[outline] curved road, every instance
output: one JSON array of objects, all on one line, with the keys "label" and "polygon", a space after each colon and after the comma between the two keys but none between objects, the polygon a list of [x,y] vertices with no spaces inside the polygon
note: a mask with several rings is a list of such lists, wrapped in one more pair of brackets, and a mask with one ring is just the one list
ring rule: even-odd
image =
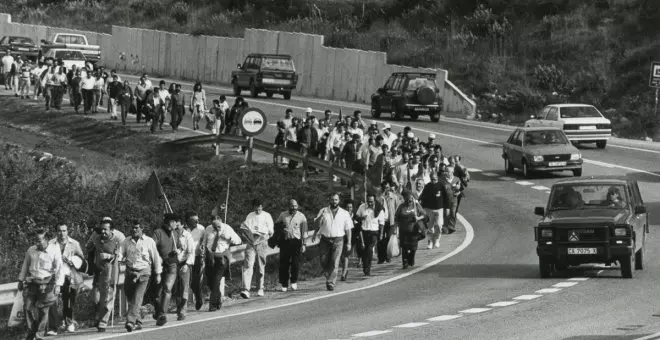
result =
[{"label": "curved road", "polygon": [[[539,280],[532,228],[538,220],[533,214],[533,207],[545,205],[548,188],[559,178],[570,176],[569,172],[525,180],[518,173],[510,177],[504,176],[500,143],[510,135],[509,128],[445,118],[438,125],[427,121],[409,122],[391,122],[394,132],[401,130],[403,124],[410,125],[423,140],[432,131],[447,154],[461,154],[465,165],[472,169],[473,179],[461,212],[475,229],[474,241],[468,248],[456,256],[409,277],[367,290],[340,295],[314,302],[191,324],[172,323],[172,327],[130,336],[164,339],[190,338],[201,339],[342,339],[356,337],[386,339],[636,339],[660,331],[660,267],[660,249],[655,239],[660,219],[660,146],[613,140],[604,151],[584,146],[584,175],[630,175],[638,180],[651,214],[651,234],[647,244],[645,270],[636,272],[633,280],[621,280],[618,268],[583,267],[572,269],[563,277]],[[263,109],[272,123],[281,118],[286,107],[293,107],[295,115],[302,115],[306,107],[312,107],[319,118],[327,107],[336,112],[341,106],[347,114],[359,107],[368,121],[369,109],[362,105],[293,97],[291,101],[261,98],[246,98],[251,106]],[[207,97],[212,98],[231,93],[227,89],[206,87]],[[272,125],[259,139],[271,140],[275,137]],[[184,125],[190,127],[190,117],[186,116]],[[123,76],[134,83],[135,77]],[[189,90],[190,84],[181,82]]]}]

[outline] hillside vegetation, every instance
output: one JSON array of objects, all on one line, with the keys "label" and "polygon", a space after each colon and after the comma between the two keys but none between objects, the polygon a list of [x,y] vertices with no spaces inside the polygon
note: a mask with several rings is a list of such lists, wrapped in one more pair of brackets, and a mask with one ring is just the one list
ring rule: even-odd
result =
[{"label": "hillside vegetation", "polygon": [[451,80],[467,93],[475,95],[483,113],[504,113],[509,120],[520,120],[547,103],[573,101],[593,103],[615,121],[617,134],[633,137],[645,137],[653,131],[653,90],[648,87],[649,63],[660,54],[660,43],[657,38],[660,32],[660,1],[650,0],[364,0],[102,0],[76,1],[54,0],[19,0],[0,6],[0,10],[11,13],[18,22],[70,27],[109,32],[112,24],[199,34],[242,36],[245,27],[324,34],[327,46],[386,51],[390,63],[448,69]]}]

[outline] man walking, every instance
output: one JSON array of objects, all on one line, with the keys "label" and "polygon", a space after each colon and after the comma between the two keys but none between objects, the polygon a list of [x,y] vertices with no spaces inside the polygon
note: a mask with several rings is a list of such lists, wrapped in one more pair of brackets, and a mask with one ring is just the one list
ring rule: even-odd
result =
[{"label": "man walking", "polygon": [[159,284],[161,281],[162,263],[154,240],[143,233],[143,228],[139,220],[132,221],[131,236],[123,241],[121,245],[121,257],[124,261],[126,266],[125,274],[124,289],[128,306],[125,328],[129,332],[142,329],[141,322],[140,310],[144,296],[148,286],[152,273],[155,275],[155,283]]},{"label": "man walking", "polygon": [[75,112],[78,113],[82,101],[81,86],[82,81],[81,74],[80,70],[76,70],[73,77],[69,83],[70,93],[70,98],[71,104],[74,108]]},{"label": "man walking", "polygon": [[[64,278],[63,284],[60,291],[63,305],[63,315],[66,332],[75,332],[74,318],[73,313],[76,302],[77,293],[84,280],[82,274],[78,270],[74,264],[74,257],[78,257],[81,260],[85,258],[79,242],[73,239],[68,236],[68,228],[66,224],[61,223],[56,226],[57,237],[49,241],[49,246],[55,246],[60,252],[63,263],[61,271]],[[62,322],[56,304],[55,308],[51,308],[49,312],[49,331],[46,335],[57,335],[57,331]]]},{"label": "man walking", "polygon": [[31,68],[30,63],[26,60],[21,66],[19,70],[19,84],[17,92],[20,94],[21,99],[30,99],[30,88]]},{"label": "man walking", "polygon": [[4,78],[5,84],[5,90],[10,90],[12,85],[12,77],[11,72],[12,66],[14,63],[14,59],[9,50],[7,50],[5,56],[3,56],[1,60],[2,64],[2,70]]},{"label": "man walking", "polygon": [[115,73],[112,77],[112,81],[107,85],[107,90],[109,101],[110,120],[117,120],[117,110],[121,93],[123,85],[118,79],[118,77]]},{"label": "man walking", "polygon": [[351,230],[353,227],[353,222],[351,217],[347,211],[339,207],[340,198],[338,193],[332,193],[329,198],[329,206],[321,209],[315,219],[315,221],[319,226],[313,236],[313,240],[317,240],[320,235],[320,260],[326,279],[326,289],[333,292],[336,282],[337,276],[337,272],[344,242],[344,236],[347,236],[346,253],[350,252],[351,248]]},{"label": "man walking", "polygon": [[426,214],[429,218],[428,228],[428,249],[439,248],[442,229],[444,222],[444,207],[443,184],[438,182],[439,180],[437,172],[432,172],[429,174],[430,178],[430,182],[425,185],[419,199],[421,206],[425,209]]},{"label": "man walking", "polygon": [[135,88],[134,93],[136,101],[136,119],[137,123],[140,123],[145,109],[146,109],[147,91],[153,89],[147,86],[144,76],[139,79],[138,83]]},{"label": "man walking", "polygon": [[289,200],[289,210],[281,213],[276,222],[282,224],[283,228],[282,238],[279,245],[280,249],[279,278],[281,285],[281,291],[286,292],[289,287],[294,291],[297,290],[297,284],[301,257],[305,250],[305,236],[308,229],[307,220],[304,214],[298,211],[298,202],[294,199]]},{"label": "man walking", "polygon": [[[217,311],[222,305],[221,294],[221,283],[229,264],[228,253],[230,246],[241,244],[241,238],[230,226],[222,222],[219,216],[215,216],[211,225],[206,228],[201,242],[205,256],[205,272],[210,290],[210,295],[209,312]],[[196,307],[201,308],[200,300],[196,300]]]},{"label": "man walking", "polygon": [[179,249],[181,248],[180,241],[175,233],[175,229],[177,225],[177,217],[173,214],[166,214],[164,217],[163,226],[154,232],[153,237],[159,254],[162,259],[162,279],[157,292],[156,300],[154,304],[155,312],[156,325],[161,326],[167,324],[167,318],[166,314],[170,303],[172,292],[177,276],[178,269]]},{"label": "man walking", "polygon": [[174,93],[171,94],[171,120],[170,124],[174,132],[178,131],[178,128],[182,121],[185,113],[185,103],[186,99],[185,94],[181,92],[181,84],[175,84],[175,88]]},{"label": "man walking", "polygon": [[246,242],[245,257],[242,272],[243,286],[240,294],[244,299],[249,299],[255,260],[257,263],[257,296],[264,296],[264,283],[266,260],[266,254],[268,246],[267,242],[274,232],[274,223],[271,215],[263,210],[263,205],[259,199],[255,199],[252,203],[254,211],[249,213],[241,226],[241,233],[245,235]]},{"label": "man walking", "polygon": [[366,202],[360,205],[355,215],[361,220],[361,228],[362,238],[364,242],[364,249],[362,255],[362,261],[364,276],[371,276],[371,267],[373,256],[373,250],[376,245],[384,236],[384,229],[386,214],[386,212],[382,205],[376,201],[375,194],[369,192]]},{"label": "man walking", "polygon": [[202,294],[204,264],[205,259],[204,255],[202,239],[204,237],[205,229],[199,222],[199,218],[197,213],[191,211],[186,214],[186,229],[191,235],[193,240],[195,252],[194,255],[194,264],[191,270],[191,287],[195,300],[195,304],[196,310],[200,310],[204,302]]},{"label": "man walking", "polygon": [[[191,233],[183,227],[179,217],[177,215],[177,226],[175,232],[179,246],[178,252],[178,271],[176,283],[176,293],[174,298],[177,303],[177,320],[181,321],[185,319],[187,308],[187,303],[190,284],[190,275],[195,262],[195,243]],[[164,308],[168,308],[167,304]]]},{"label": "man walking", "polygon": [[60,292],[64,279],[61,273],[62,260],[60,251],[55,245],[49,244],[46,231],[45,229],[37,229],[34,234],[34,245],[28,248],[18,279],[18,290],[23,292],[24,304],[24,311],[26,316],[28,331],[28,335],[26,339],[30,340],[38,338],[37,333],[41,328],[46,329],[47,317],[50,307],[55,303]]},{"label": "man walking", "polygon": [[458,199],[457,198],[461,192],[460,180],[454,176],[454,168],[450,166],[444,168],[444,176],[442,184],[443,186],[443,196],[444,218],[444,228],[449,235],[456,231],[456,212]]},{"label": "man walking", "polygon": [[83,113],[86,115],[90,113],[93,109],[94,101],[94,88],[96,79],[93,76],[91,71],[87,72],[85,77],[81,79],[80,88],[83,104]]},{"label": "man walking", "polygon": [[391,185],[388,181],[381,182],[382,195],[376,200],[387,210],[382,240],[378,242],[377,248],[378,260],[378,264],[381,264],[385,262],[389,263],[391,259],[387,254],[387,247],[391,236],[396,234],[395,216],[398,206],[403,203],[403,198],[394,191]]}]

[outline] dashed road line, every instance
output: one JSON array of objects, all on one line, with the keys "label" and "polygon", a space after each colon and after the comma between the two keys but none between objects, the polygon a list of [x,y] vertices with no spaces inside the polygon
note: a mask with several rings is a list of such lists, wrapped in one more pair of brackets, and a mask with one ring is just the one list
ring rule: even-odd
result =
[{"label": "dashed road line", "polygon": [[458,312],[460,313],[465,314],[473,314],[482,313],[491,310],[491,308],[472,308],[464,310]]},{"label": "dashed road line", "polygon": [[488,177],[497,177],[501,175],[495,173],[489,172],[483,172],[482,175]]},{"label": "dashed road line", "polygon": [[576,277],[572,278],[569,278],[568,281],[586,281],[590,278],[584,277]]},{"label": "dashed road line", "polygon": [[525,181],[517,181],[514,183],[524,186],[529,186],[534,184],[533,182]]},{"label": "dashed road line", "polygon": [[403,324],[395,326],[393,327],[397,328],[414,328],[430,324],[426,322],[412,322],[410,323]]},{"label": "dashed road line", "polygon": [[459,318],[463,316],[462,314],[456,314],[452,315],[442,315],[435,317],[433,317],[426,320],[435,322],[440,321],[446,321],[453,320]]},{"label": "dashed road line", "polygon": [[499,178],[500,180],[509,181],[515,181],[515,178],[504,176],[503,176]]},{"label": "dashed road line", "polygon": [[353,334],[352,337],[369,337],[386,334],[392,332],[392,330],[374,330],[376,331],[362,332],[364,333]]},{"label": "dashed road line", "polygon": [[482,170],[473,168],[468,168],[468,171],[471,172],[476,172],[474,173],[478,172],[482,172]]},{"label": "dashed road line", "polygon": [[566,282],[561,282],[554,285],[553,286],[553,287],[560,288],[564,288],[571,287],[578,284],[580,282],[572,281],[568,281]]},{"label": "dashed road line", "polygon": [[542,191],[546,191],[551,189],[545,186],[539,185],[536,186],[534,186],[531,188],[537,190]]},{"label": "dashed road line", "polygon": [[513,300],[518,300],[527,301],[542,297],[544,295],[522,295],[520,296],[514,297]]},{"label": "dashed road line", "polygon": [[561,288],[545,288],[543,289],[538,290],[534,293],[543,294],[547,294],[554,293],[558,292],[562,290]]},{"label": "dashed road line", "polygon": [[493,303],[486,305],[489,307],[504,307],[514,305],[519,303],[519,301],[503,301],[499,302]]}]

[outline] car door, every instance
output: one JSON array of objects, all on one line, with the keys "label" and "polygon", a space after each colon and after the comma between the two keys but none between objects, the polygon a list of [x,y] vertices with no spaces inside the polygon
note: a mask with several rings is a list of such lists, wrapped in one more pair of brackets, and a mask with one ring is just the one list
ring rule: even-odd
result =
[{"label": "car door", "polygon": [[378,101],[376,106],[382,111],[388,112],[391,111],[392,105],[391,107],[392,99],[388,92],[393,88],[396,81],[398,77],[397,75],[393,75],[389,77],[389,78],[381,89],[379,89],[378,96]]},{"label": "car door", "polygon": [[384,97],[388,98],[387,99],[388,105],[388,110],[391,112],[395,111],[396,107],[396,99],[398,96],[405,81],[405,77],[402,75],[397,75],[391,88],[386,89]]},{"label": "car door", "polygon": [[522,167],[523,145],[522,141],[524,133],[522,130],[518,129],[512,137],[512,142],[510,145],[509,155],[511,164],[515,167],[519,168]]},{"label": "car door", "polygon": [[503,143],[503,157],[508,158],[511,163],[510,155],[513,145],[513,141],[515,136],[518,131],[516,128],[511,134],[507,140]]},{"label": "car door", "polygon": [[238,79],[238,83],[240,87],[248,87],[249,85],[250,78],[248,70],[250,69],[253,62],[254,57],[250,56],[248,56],[245,60],[239,72],[237,79]]}]

